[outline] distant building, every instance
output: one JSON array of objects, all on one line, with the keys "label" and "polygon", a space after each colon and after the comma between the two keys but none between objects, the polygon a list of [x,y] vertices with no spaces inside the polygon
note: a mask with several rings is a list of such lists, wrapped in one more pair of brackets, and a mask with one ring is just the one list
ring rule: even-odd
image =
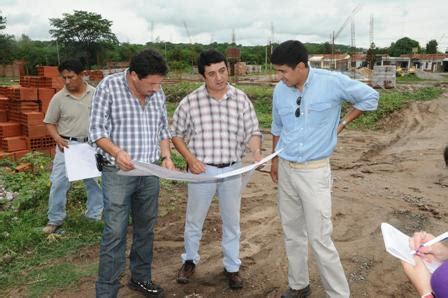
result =
[{"label": "distant building", "polygon": [[410,59],[411,65],[418,69],[426,71],[437,72],[448,72],[448,54],[404,54],[399,57],[406,57]]},{"label": "distant building", "polygon": [[356,53],[353,55],[351,55],[350,59],[351,63],[351,67],[357,68],[366,67],[367,65],[366,58],[366,54],[360,53]]},{"label": "distant building", "polygon": [[12,63],[7,65],[0,65],[0,77],[17,77],[25,75],[25,62],[20,60],[16,60]]},{"label": "distant building", "polygon": [[345,71],[349,69],[350,55],[346,54],[313,54],[309,56],[309,62],[312,67],[326,69],[334,69],[342,71]]},{"label": "distant building", "polygon": [[388,55],[382,55],[381,58],[381,66],[389,66],[389,65],[398,67],[404,70],[410,70],[408,69],[412,66],[411,63],[411,59],[408,57],[403,56],[403,55],[399,57],[392,57]]}]

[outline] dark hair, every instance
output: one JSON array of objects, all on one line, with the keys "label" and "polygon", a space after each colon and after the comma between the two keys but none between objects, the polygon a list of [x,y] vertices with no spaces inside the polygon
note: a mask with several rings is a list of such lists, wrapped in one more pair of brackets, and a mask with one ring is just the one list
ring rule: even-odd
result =
[{"label": "dark hair", "polygon": [[85,69],[83,64],[78,60],[74,59],[70,59],[62,62],[58,67],[58,71],[61,73],[65,70],[69,71],[73,71],[74,73],[78,74],[82,73]]},{"label": "dark hair", "polygon": [[210,49],[201,52],[198,59],[198,72],[203,76],[204,76],[205,70],[205,66],[209,66],[212,64],[221,62],[225,62],[227,68],[228,64],[226,59],[224,55],[216,50],[212,49]]},{"label": "dark hair", "polygon": [[139,79],[142,79],[149,75],[157,75],[166,76],[168,72],[168,67],[166,61],[160,53],[153,49],[145,49],[131,58],[129,68],[129,72],[134,71],[137,75]]},{"label": "dark hair", "polygon": [[293,40],[289,40],[282,43],[277,47],[274,50],[271,57],[271,63],[277,65],[286,65],[292,68],[297,67],[295,66],[301,62],[303,62],[307,68],[308,66],[308,52],[304,45],[299,41]]}]

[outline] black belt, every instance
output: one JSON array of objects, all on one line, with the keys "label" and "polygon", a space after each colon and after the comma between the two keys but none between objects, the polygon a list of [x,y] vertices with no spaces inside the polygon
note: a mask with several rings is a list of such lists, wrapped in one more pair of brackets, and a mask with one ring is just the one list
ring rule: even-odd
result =
[{"label": "black belt", "polygon": [[83,143],[88,141],[88,137],[81,138],[71,137],[61,135],[62,138],[65,139],[69,140],[70,141],[74,141],[81,142]]},{"label": "black belt", "polygon": [[212,166],[219,168],[223,168],[228,167],[236,163],[237,162],[231,162],[229,163],[223,163],[219,164],[207,163],[207,165]]}]

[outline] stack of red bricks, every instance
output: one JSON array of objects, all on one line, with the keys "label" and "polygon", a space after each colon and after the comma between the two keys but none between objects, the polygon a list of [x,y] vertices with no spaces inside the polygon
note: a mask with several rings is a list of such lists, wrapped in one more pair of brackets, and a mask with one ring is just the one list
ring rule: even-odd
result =
[{"label": "stack of red bricks", "polygon": [[64,86],[64,82],[59,76],[57,67],[41,66],[37,68],[38,72],[38,76],[24,76],[20,78],[20,86],[16,86],[0,87],[0,159],[8,157],[17,160],[30,151],[40,151],[49,154],[54,155],[55,142],[48,133],[43,120],[50,101],[54,94]]},{"label": "stack of red bricks", "polygon": [[104,77],[104,75],[102,71],[100,70],[86,70],[86,74],[91,82],[92,81],[98,82],[101,81]]}]

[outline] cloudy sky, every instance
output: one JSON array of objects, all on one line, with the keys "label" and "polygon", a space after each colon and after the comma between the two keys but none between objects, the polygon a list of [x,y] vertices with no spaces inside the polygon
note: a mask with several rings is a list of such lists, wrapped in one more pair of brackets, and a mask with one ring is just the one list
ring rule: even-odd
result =
[{"label": "cloudy sky", "polygon": [[[273,39],[276,43],[289,39],[296,39],[306,42],[329,42],[332,31],[338,32],[355,8],[360,8],[354,17],[355,31],[355,44],[359,47],[369,47],[369,27],[371,15],[374,20],[374,41],[377,46],[384,47],[402,37],[407,36],[416,40],[424,47],[429,40],[436,39],[439,43],[439,50],[444,50],[448,45],[448,20],[446,13],[448,6],[448,0],[372,0],[368,1],[344,0],[316,0],[312,1],[294,0],[229,0],[225,1],[201,0],[79,0],[74,1],[32,0],[0,0],[0,9],[7,20],[6,33],[18,36],[25,34],[35,40],[49,40],[49,18],[61,18],[63,13],[73,13],[73,10],[82,10],[99,13],[103,17],[113,22],[112,30],[121,42],[142,43],[149,41],[189,42],[190,38],[193,42],[207,44],[211,42],[230,42],[234,30],[237,43],[245,45],[262,45]],[[350,21],[336,38],[336,43],[350,44]],[[185,24],[190,34],[189,38]]]}]

